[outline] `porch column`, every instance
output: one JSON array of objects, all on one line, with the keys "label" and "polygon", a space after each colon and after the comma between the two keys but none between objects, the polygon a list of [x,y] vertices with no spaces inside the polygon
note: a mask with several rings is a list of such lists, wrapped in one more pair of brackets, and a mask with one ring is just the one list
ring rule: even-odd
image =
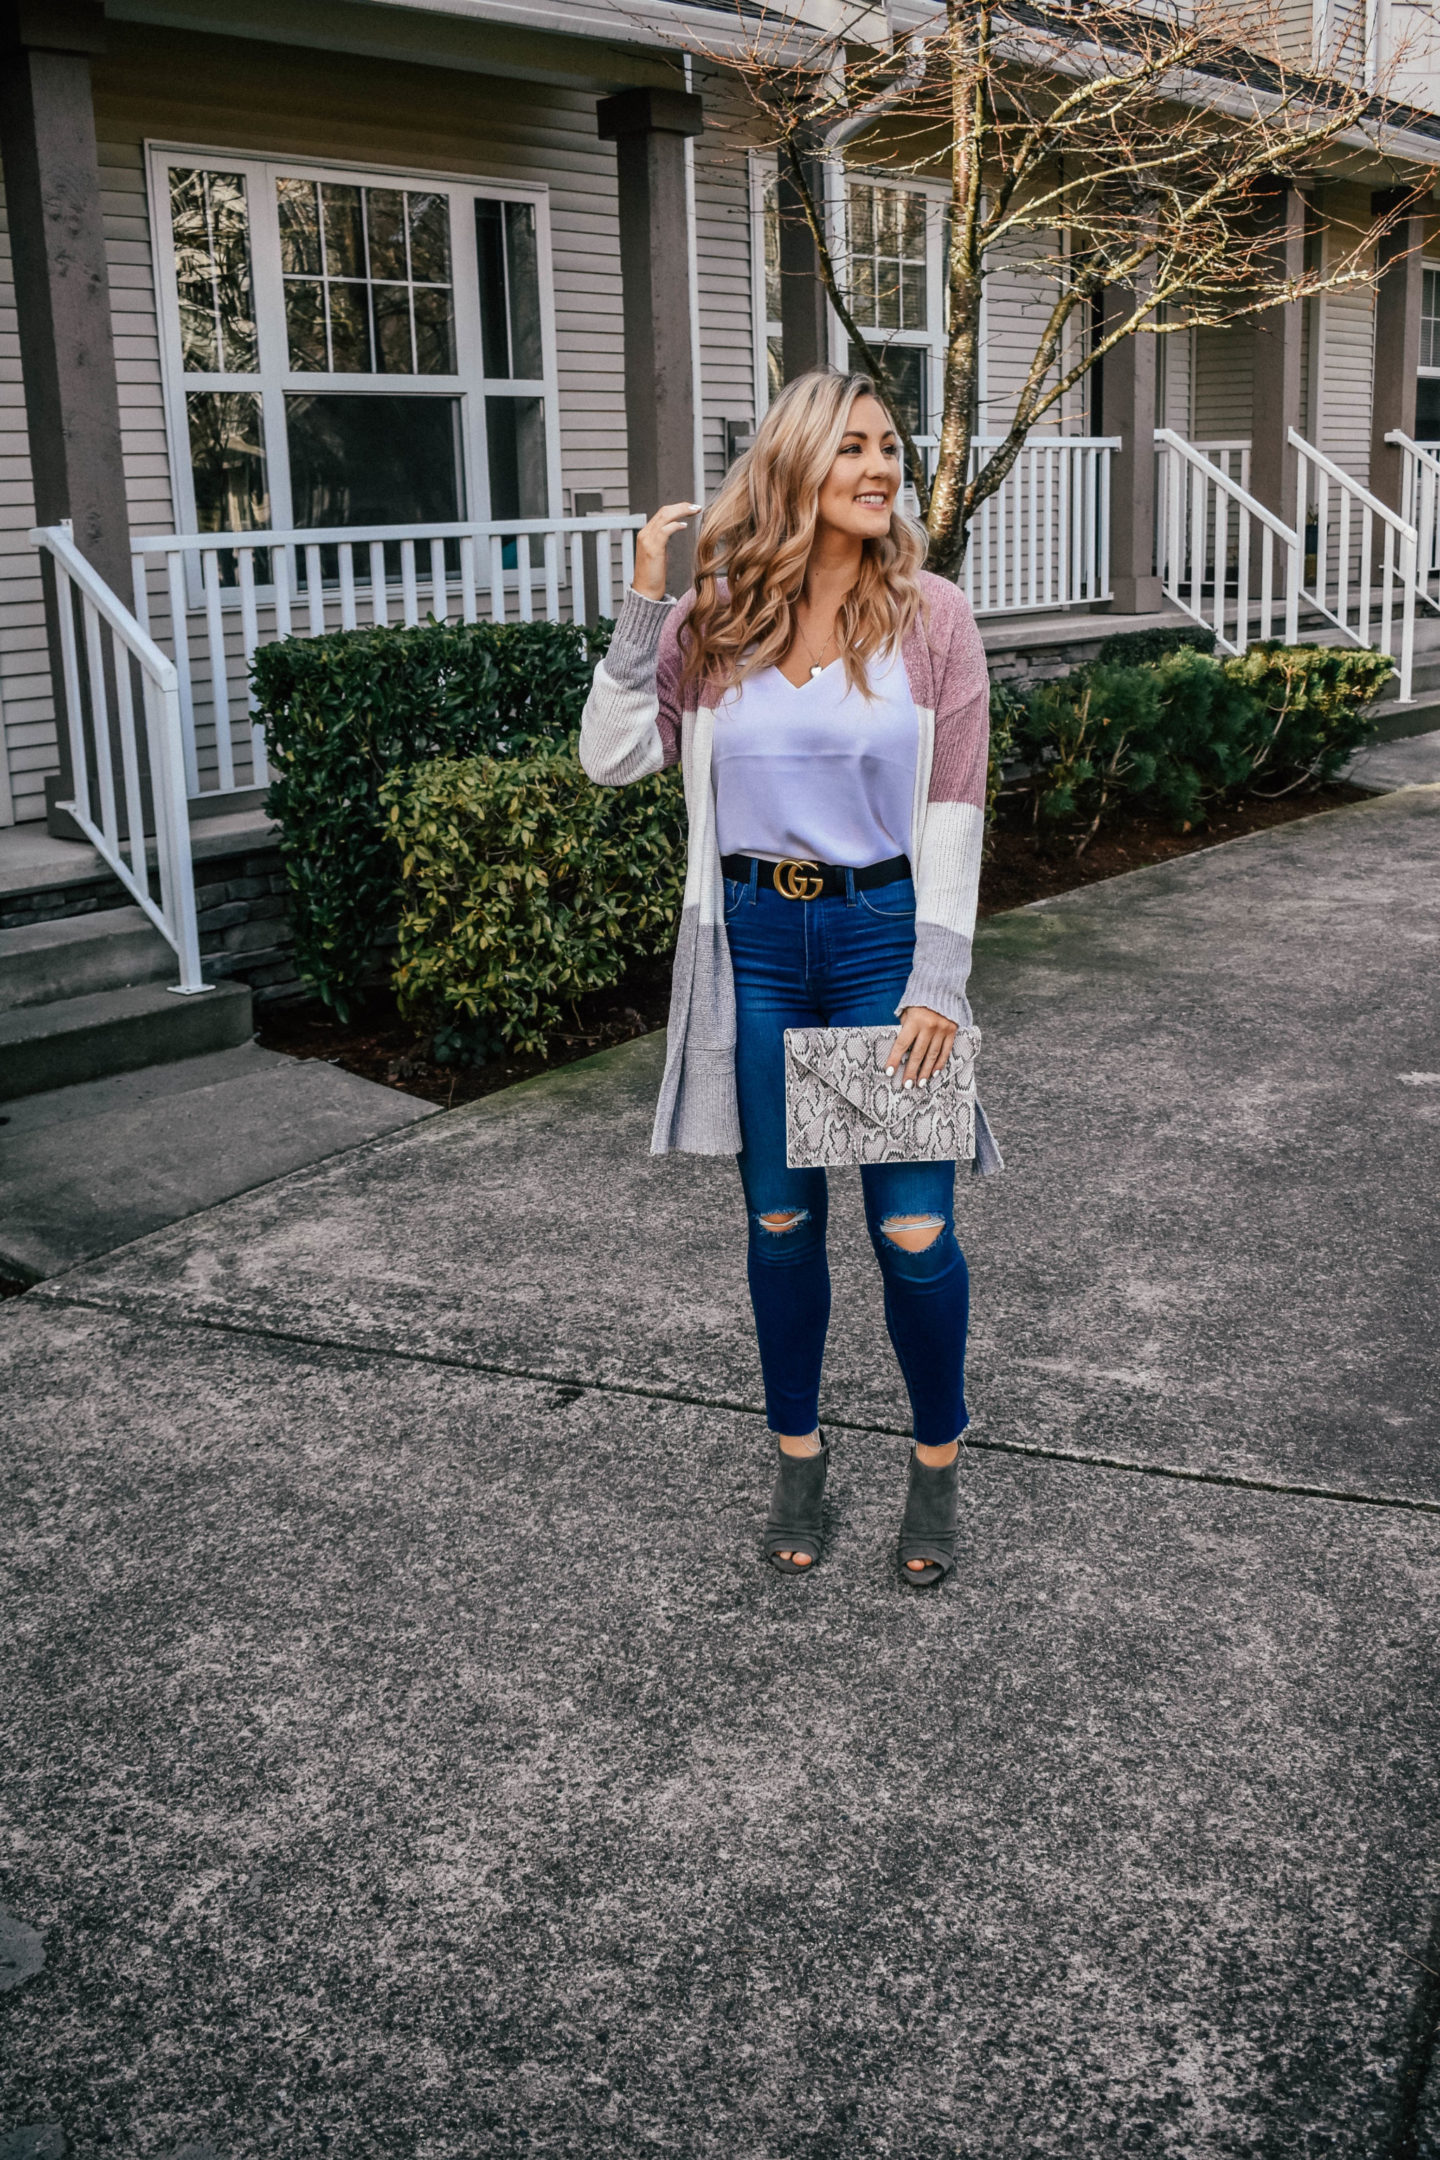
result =
[{"label": "porch column", "polygon": [[[1148,614],[1162,610],[1163,588],[1155,569],[1155,429],[1157,418],[1157,353],[1155,336],[1136,333],[1124,338],[1102,358],[1100,392],[1101,434],[1121,437],[1122,447],[1112,457],[1110,554],[1113,607],[1116,613]],[[1110,288],[1103,295],[1101,315],[1102,336],[1134,310],[1134,294],[1126,289]]]},{"label": "porch column", "polygon": [[[121,446],[119,405],[90,76],[90,55],[104,48],[101,0],[10,0],[0,11],[0,140],[13,260],[21,362],[37,523],[73,522],[75,543],[123,601],[130,596],[129,525]],[[48,804],[73,793],[70,749],[60,726],[59,774],[46,783]],[[46,609],[53,683],[61,682],[54,585],[45,563]],[[52,811],[52,828],[73,835],[75,827]]]},{"label": "porch column", "polygon": [[[1288,442],[1288,430],[1300,428],[1302,305],[1294,301],[1271,307],[1254,317],[1250,491],[1288,526],[1293,526],[1296,515],[1297,454]],[[1300,190],[1281,178],[1267,180],[1257,199],[1255,218],[1256,235],[1263,241],[1269,278],[1298,278],[1303,270],[1304,202]]]},{"label": "porch column", "polygon": [[[820,273],[819,252],[805,216],[802,199],[789,159],[781,155],[777,179],[777,197],[783,378],[787,381],[829,362],[828,303]],[[823,211],[825,199],[825,169],[820,159],[804,160],[804,178],[813,202]]]},{"label": "porch column", "polygon": [[[695,481],[695,403],[690,324],[691,265],[687,225],[684,142],[703,131],[703,103],[698,95],[662,89],[631,89],[601,100],[596,108],[600,138],[617,144],[629,491],[631,511],[650,514],[663,503],[692,500]],[[689,582],[688,535],[671,546],[671,582],[679,591]]]},{"label": "porch column", "polygon": [[1369,487],[1382,501],[1403,514],[1403,459],[1398,448],[1385,442],[1386,432],[1397,429],[1414,438],[1423,278],[1422,246],[1425,228],[1412,190],[1374,192],[1371,199],[1372,215],[1379,217],[1410,209],[1412,214],[1401,216],[1377,247],[1378,280],[1375,311]]}]

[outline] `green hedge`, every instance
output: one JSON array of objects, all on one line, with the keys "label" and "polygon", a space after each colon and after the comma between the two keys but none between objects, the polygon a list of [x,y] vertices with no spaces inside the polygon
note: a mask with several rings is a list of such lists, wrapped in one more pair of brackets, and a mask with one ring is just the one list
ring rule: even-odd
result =
[{"label": "green hedge", "polygon": [[380,787],[389,829],[398,852],[405,893],[394,982],[402,1011],[431,1029],[444,1062],[470,1062],[503,1045],[515,1053],[542,1052],[576,997],[618,982],[634,959],[668,948],[678,918],[684,886],[686,833],[683,787],[676,768],[619,790],[598,789],[583,772],[573,745],[517,757],[438,758],[394,773]]},{"label": "green hedge", "polygon": [[1214,631],[1197,624],[1172,624],[1166,626],[1114,633],[1103,639],[1096,657],[1101,664],[1138,665],[1157,661],[1181,649],[1194,649],[1208,655],[1214,652],[1216,640]]},{"label": "green hedge", "polygon": [[453,626],[433,623],[410,629],[374,629],[284,640],[259,648],[253,660],[253,679],[272,766],[278,771],[266,807],[281,823],[280,844],[291,888],[297,967],[306,980],[343,1018],[373,963],[376,948],[392,930],[399,905],[399,864],[380,802],[380,785],[389,773],[435,756],[516,755],[575,732],[596,659],[609,642],[609,623],[587,632],[568,625]]},{"label": "green hedge", "polygon": [[1375,729],[1370,704],[1393,668],[1389,658],[1371,652],[1271,644],[1252,646],[1243,657],[1220,661],[1191,646],[1179,646],[1147,665],[1093,663],[1019,694],[1001,685],[992,706],[992,799],[998,792],[997,766],[1019,765],[1004,782],[1007,792],[1028,795],[1033,820],[1071,834],[1081,850],[1105,822],[1123,808],[1165,815],[1184,829],[1204,821],[1211,807],[1242,792],[1276,794],[1329,780]]}]

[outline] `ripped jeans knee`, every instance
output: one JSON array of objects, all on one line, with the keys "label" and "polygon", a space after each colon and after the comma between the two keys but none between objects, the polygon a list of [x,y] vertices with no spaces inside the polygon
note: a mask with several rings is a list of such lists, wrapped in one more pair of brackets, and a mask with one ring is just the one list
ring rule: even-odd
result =
[{"label": "ripped jeans knee", "polygon": [[813,1259],[818,1244],[823,1246],[824,1232],[815,1222],[810,1208],[793,1207],[752,1211],[750,1218],[750,1250],[753,1259],[763,1265],[785,1266],[802,1264]]},{"label": "ripped jeans knee", "polygon": [[965,1264],[949,1216],[935,1211],[912,1214],[896,1213],[883,1216],[872,1232],[873,1243],[883,1271],[890,1280],[918,1286],[947,1278],[957,1265]]}]

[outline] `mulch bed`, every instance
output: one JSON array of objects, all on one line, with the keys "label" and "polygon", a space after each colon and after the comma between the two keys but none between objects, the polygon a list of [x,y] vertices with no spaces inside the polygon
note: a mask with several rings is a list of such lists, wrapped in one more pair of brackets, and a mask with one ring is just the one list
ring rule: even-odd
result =
[{"label": "mulch bed", "polygon": [[[439,1066],[427,1056],[427,1042],[398,1013],[390,994],[376,991],[343,1024],[317,1003],[289,1003],[260,1008],[258,1038],[264,1047],[298,1057],[325,1059],[370,1080],[447,1107],[472,1101],[527,1078],[664,1026],[668,1011],[669,960],[647,963],[614,988],[579,999],[570,1026],[556,1038],[548,1057],[503,1059],[466,1070]],[[981,882],[980,915],[1000,912],[1251,833],[1366,799],[1366,791],[1341,784],[1269,801],[1246,799],[1203,826],[1182,833],[1158,818],[1120,818],[1076,857],[1072,840],[1036,839],[1021,815],[1003,803]]]}]

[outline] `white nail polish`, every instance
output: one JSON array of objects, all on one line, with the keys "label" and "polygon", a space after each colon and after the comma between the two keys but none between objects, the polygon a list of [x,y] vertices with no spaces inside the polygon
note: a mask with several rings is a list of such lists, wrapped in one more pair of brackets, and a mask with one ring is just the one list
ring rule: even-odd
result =
[{"label": "white nail polish", "polygon": [[911,1089],[914,1083],[909,1079],[907,1078],[904,1083],[904,1087],[908,1090]]},{"label": "white nail polish", "polygon": [[894,1070],[894,1066],[887,1066],[885,1069],[886,1076],[889,1077],[893,1076]]}]

